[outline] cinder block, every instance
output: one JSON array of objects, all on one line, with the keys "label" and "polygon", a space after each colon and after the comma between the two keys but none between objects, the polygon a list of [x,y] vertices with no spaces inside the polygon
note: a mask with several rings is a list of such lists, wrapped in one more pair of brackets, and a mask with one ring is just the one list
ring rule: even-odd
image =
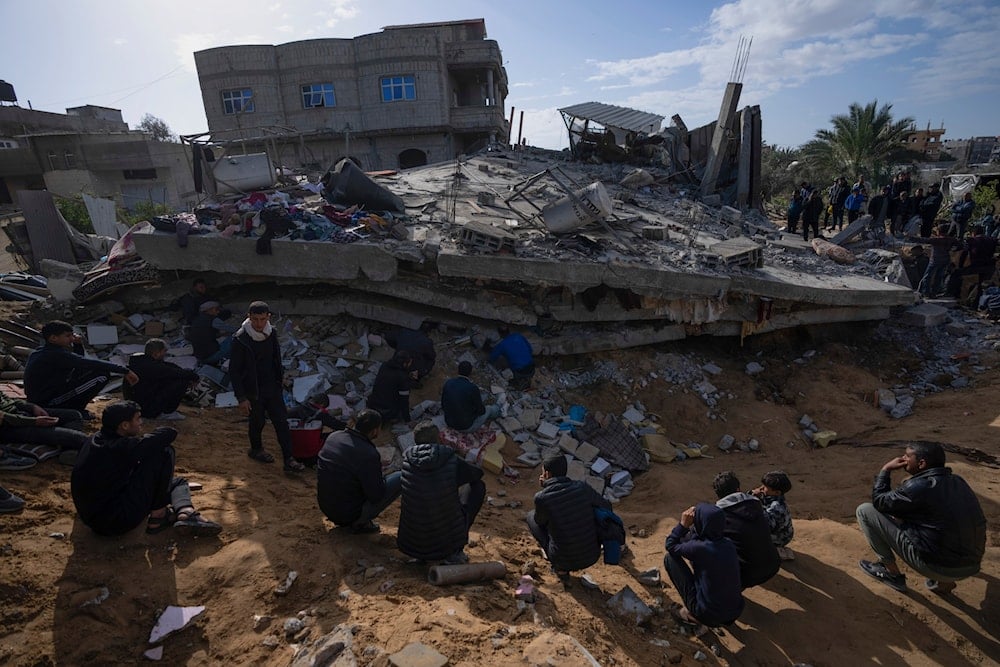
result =
[{"label": "cinder block", "polygon": [[581,462],[576,459],[569,461],[567,475],[572,480],[582,481],[588,477],[586,466]]},{"label": "cinder block", "polygon": [[569,454],[575,454],[577,448],[579,444],[578,441],[567,433],[563,433],[560,438],[558,444],[563,451]]},{"label": "cinder block", "polygon": [[587,442],[584,442],[579,444],[574,453],[574,455],[584,463],[591,463],[598,455],[600,451],[597,447]]},{"label": "cinder block", "polygon": [[902,315],[901,320],[903,323],[918,327],[928,328],[940,325],[947,321],[948,312],[946,308],[934,304],[924,303],[907,309]]},{"label": "cinder block", "polygon": [[587,475],[584,481],[599,494],[603,495],[605,484],[604,479],[593,475]]}]

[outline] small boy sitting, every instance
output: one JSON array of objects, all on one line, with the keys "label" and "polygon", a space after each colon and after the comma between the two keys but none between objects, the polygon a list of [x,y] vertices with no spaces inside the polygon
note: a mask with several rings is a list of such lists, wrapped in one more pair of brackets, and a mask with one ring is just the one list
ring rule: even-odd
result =
[{"label": "small boy sitting", "polygon": [[786,473],[779,470],[766,473],[761,479],[761,486],[753,490],[753,494],[761,500],[769,523],[772,541],[775,546],[782,561],[789,561],[794,559],[794,552],[786,546],[794,536],[794,530],[791,515],[786,503],[785,496],[791,489],[791,483]]}]

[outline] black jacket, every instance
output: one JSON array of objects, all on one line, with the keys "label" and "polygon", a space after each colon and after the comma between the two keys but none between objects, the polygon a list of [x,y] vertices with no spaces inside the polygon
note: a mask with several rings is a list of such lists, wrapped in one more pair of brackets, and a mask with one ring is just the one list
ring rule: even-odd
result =
[{"label": "black jacket", "polygon": [[[245,330],[241,329],[234,334],[229,368],[230,380],[237,400],[256,399],[263,393],[279,393],[282,385],[283,373],[281,354],[276,331],[272,331],[265,342],[267,345],[255,344]],[[268,366],[275,381],[275,386],[261,389],[258,374],[258,363]]]},{"label": "black jacket", "polygon": [[441,405],[447,425],[453,429],[462,430],[468,429],[477,418],[485,413],[485,408],[482,401],[480,389],[468,378],[463,375],[447,380],[442,388]]},{"label": "black jacket", "polygon": [[458,458],[452,448],[439,444],[416,444],[403,453],[401,505],[397,542],[398,548],[406,555],[423,560],[437,560],[442,559],[464,548],[468,540],[468,520],[458,496],[458,489],[461,485],[480,480],[484,471]]},{"label": "black jacket", "polygon": [[562,476],[545,480],[542,489],[534,497],[536,523],[549,532],[549,544],[546,552],[553,567],[559,571],[570,571],[584,569],[596,563],[601,553],[601,545],[598,539],[594,508],[599,507],[611,510],[610,503],[585,483]]},{"label": "black jacket", "polygon": [[71,492],[74,504],[82,522],[101,535],[118,535],[132,530],[149,514],[151,507],[134,505],[128,494],[129,480],[139,462],[149,457],[162,456],[164,451],[172,446],[177,434],[175,428],[161,427],[141,437],[122,437],[115,435],[109,436],[101,430],[87,441],[80,450],[71,475]]},{"label": "black jacket", "polygon": [[433,341],[421,331],[403,328],[387,334],[386,339],[389,345],[398,351],[407,351],[412,355],[413,359],[412,369],[418,371],[419,376],[424,376],[430,373],[436,360],[436,352]]},{"label": "black jacket", "polygon": [[720,499],[716,504],[725,514],[724,536],[730,539],[736,547],[740,566],[740,581],[744,589],[764,583],[775,575],[780,568],[780,558],[771,538],[769,522],[759,499],[747,493],[737,492]]},{"label": "black jacket", "polygon": [[44,407],[53,399],[65,391],[67,386],[72,384],[72,379],[75,374],[98,372],[123,375],[128,373],[128,369],[122,366],[104,361],[88,359],[57,345],[46,343],[31,353],[26,363],[24,373],[24,385],[28,401]]},{"label": "black jacket", "polygon": [[359,518],[365,500],[376,503],[385,496],[385,484],[381,468],[381,458],[374,444],[361,433],[351,428],[330,434],[320,452],[317,461],[317,501],[323,513],[337,525],[351,525]]},{"label": "black jacket", "polygon": [[204,359],[216,353],[219,349],[218,332],[213,325],[215,317],[208,313],[199,313],[191,322],[187,330],[186,338],[193,345],[194,356],[200,360]]},{"label": "black jacket", "polygon": [[413,369],[405,369],[395,355],[394,357],[380,367],[367,403],[368,407],[379,411],[386,418],[397,418],[407,422],[410,418],[409,405],[409,394],[414,382],[409,374]]},{"label": "black jacket", "polygon": [[164,360],[156,360],[143,353],[137,353],[130,356],[128,366],[132,370],[139,376],[139,382],[126,390],[126,396],[140,404],[144,408],[143,417],[155,417],[159,412],[147,414],[146,406],[159,406],[161,394],[165,384],[181,381],[189,383],[199,380],[198,374],[193,371],[187,370]]},{"label": "black jacket", "polygon": [[921,218],[926,221],[933,221],[942,206],[943,201],[943,197],[940,191],[928,193],[919,203],[918,208]]},{"label": "black jacket", "polygon": [[928,469],[909,478],[893,490],[890,472],[880,472],[875,480],[871,501],[878,511],[901,520],[903,532],[918,550],[923,560],[930,565],[950,568],[979,565],[985,552],[986,520],[978,499],[965,480],[945,466]]}]

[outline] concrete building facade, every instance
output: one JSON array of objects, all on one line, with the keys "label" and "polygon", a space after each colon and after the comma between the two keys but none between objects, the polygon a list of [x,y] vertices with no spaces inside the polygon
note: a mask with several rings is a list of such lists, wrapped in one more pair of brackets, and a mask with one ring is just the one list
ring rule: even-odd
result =
[{"label": "concrete building facade", "polygon": [[938,161],[942,147],[942,138],[946,131],[944,127],[937,129],[931,129],[929,124],[925,130],[917,130],[915,127],[906,133],[904,140],[908,149],[919,153],[923,156],[922,159],[928,161]]},{"label": "concrete building facade", "polygon": [[277,45],[225,46],[194,53],[209,130],[213,141],[238,141],[248,152],[267,150],[277,165],[324,168],[347,156],[364,169],[398,169],[451,159],[459,154],[480,149],[492,141],[507,142],[508,124],[503,112],[508,86],[498,42],[487,39],[484,19],[383,27],[383,31],[350,39],[313,39]]},{"label": "concrete building facade", "polygon": [[139,201],[163,203],[182,209],[194,201],[195,194],[185,149],[181,144],[157,142],[142,132],[130,131],[119,110],[94,106],[68,108],[66,114],[37,111],[14,106],[0,106],[0,206],[13,206],[18,190],[47,189],[56,195],[70,197],[82,193],[113,199],[122,207],[129,208]]}]

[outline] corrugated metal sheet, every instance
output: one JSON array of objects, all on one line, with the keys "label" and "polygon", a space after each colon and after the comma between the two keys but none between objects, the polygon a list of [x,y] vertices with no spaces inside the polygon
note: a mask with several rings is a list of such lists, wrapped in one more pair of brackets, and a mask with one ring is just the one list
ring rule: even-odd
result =
[{"label": "corrugated metal sheet", "polygon": [[664,116],[657,115],[628,108],[595,102],[589,102],[558,109],[562,113],[577,118],[596,122],[607,127],[619,128],[631,131],[640,131],[648,133],[654,133],[660,130]]},{"label": "corrugated metal sheet", "polygon": [[24,216],[31,245],[33,257],[36,264],[42,259],[51,259],[75,265],[76,261],[67,231],[67,225],[55,205],[51,194],[47,191],[36,191],[22,190],[17,192],[18,202]]}]

